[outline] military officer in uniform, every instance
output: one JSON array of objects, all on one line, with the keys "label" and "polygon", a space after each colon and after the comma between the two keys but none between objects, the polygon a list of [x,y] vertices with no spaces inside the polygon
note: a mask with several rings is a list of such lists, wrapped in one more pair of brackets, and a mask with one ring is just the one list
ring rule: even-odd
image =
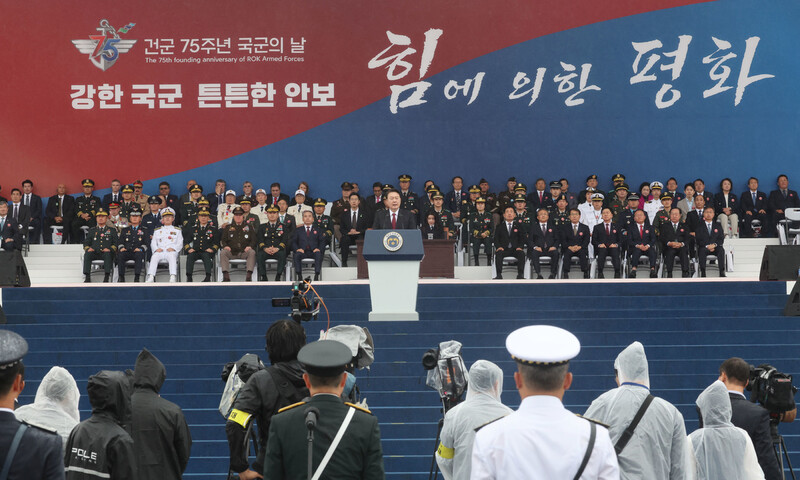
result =
[{"label": "military officer in uniform", "polygon": [[[334,235],[338,241],[341,239],[340,224],[340,220],[341,216],[344,212],[349,210],[349,198],[352,191],[352,184],[346,181],[341,184],[342,197],[333,202],[330,214],[334,224]],[[298,222],[295,222],[295,225],[302,223],[302,221]]]},{"label": "military officer in uniform", "polygon": [[614,446],[605,427],[571,413],[563,406],[563,397],[572,384],[573,376],[569,369],[569,361],[580,353],[580,341],[571,333],[558,327],[543,325],[533,325],[514,330],[506,339],[506,349],[518,366],[513,378],[522,400],[517,411],[481,427],[476,435],[472,452],[471,480],[517,480],[534,478],[551,479],[583,479],[619,480],[619,468]]},{"label": "military officer in uniform", "polygon": [[74,243],[81,243],[84,239],[81,227],[86,226],[90,228],[96,226],[95,217],[97,212],[101,205],[101,199],[93,195],[94,181],[89,178],[82,180],[82,184],[84,195],[77,197],[74,204],[75,217],[71,221],[71,238]]},{"label": "military officer in uniform", "polygon": [[617,187],[621,185],[626,185],[626,192],[627,190],[627,186],[625,183],[626,178],[622,173],[618,173],[612,176],[613,187],[612,190],[608,191],[606,197],[606,206],[610,206],[612,202],[619,199],[617,195]]},{"label": "military officer in uniform", "polygon": [[110,282],[110,277],[113,269],[114,261],[114,254],[117,248],[118,242],[118,237],[116,229],[108,226],[107,223],[108,213],[102,207],[98,207],[96,215],[96,226],[90,228],[83,243],[84,252],[83,272],[85,276],[85,283],[91,283],[90,273],[91,269],[92,260],[103,260],[103,266],[105,274],[104,279],[104,283]]},{"label": "military officer in uniform", "polygon": [[654,219],[652,220],[652,224],[655,230],[657,237],[660,233],[661,225],[669,223],[670,219],[669,212],[671,208],[673,197],[668,191],[661,194],[659,201],[662,203],[662,208],[655,212]]},{"label": "military officer in uniform", "polygon": [[513,205],[515,209],[516,220],[522,224],[525,232],[528,232],[530,227],[531,221],[531,214],[526,207],[527,205],[527,201],[526,197],[522,192],[515,197]]},{"label": "military officer in uniform", "polygon": [[111,202],[108,206],[108,218],[107,225],[117,230],[118,235],[125,228],[128,226],[128,219],[120,214],[121,208],[119,203],[115,202]]},{"label": "military officer in uniform", "polygon": [[198,202],[202,198],[202,187],[197,184],[193,184],[189,189],[189,198],[187,201],[183,202],[180,208],[180,216],[183,228],[190,227],[195,224],[200,207]]},{"label": "military officer in uniform", "polygon": [[[346,382],[345,365],[352,360],[352,354],[347,346],[334,340],[321,340],[306,345],[299,352],[297,358],[306,371],[303,377],[311,395],[310,399],[284,408],[272,418],[269,429],[266,457],[263,476],[269,479],[295,479],[306,478],[310,470],[314,472],[315,478],[343,480],[351,479],[376,480],[385,478],[379,429],[377,419],[367,409],[342,401],[341,396]],[[311,465],[307,464],[311,449]],[[314,426],[306,428],[310,423]]]},{"label": "military officer in uniform", "polygon": [[479,265],[479,250],[481,245],[484,245],[484,250],[487,260],[487,265],[491,265],[493,239],[494,235],[494,224],[493,215],[486,210],[487,200],[480,196],[476,201],[476,210],[469,215],[468,222],[471,238],[470,243],[476,267]]},{"label": "military officer in uniform", "polygon": [[19,334],[6,330],[0,330],[0,472],[7,471],[7,480],[35,479],[40,480],[63,480],[65,476],[61,437],[55,432],[46,430],[17,420],[14,413],[15,402],[25,387],[23,358],[29,349],[27,343]]},{"label": "military officer in uniform", "polygon": [[468,198],[462,197],[460,208],[460,213],[459,218],[462,224],[466,225],[469,216],[476,211],[476,200],[480,197],[481,189],[476,185],[471,185],[468,190],[469,196]]},{"label": "military officer in uniform", "polygon": [[454,220],[451,212],[443,207],[444,197],[440,192],[435,192],[432,197],[433,201],[433,208],[429,209],[426,215],[432,213],[439,218],[445,233],[446,239],[452,239],[455,234],[455,229]]},{"label": "military officer in uniform", "polygon": [[137,205],[135,209],[131,210],[130,217],[130,226],[123,229],[120,235],[117,260],[118,262],[118,282],[125,282],[126,261],[130,260],[134,260],[134,282],[139,282],[141,273],[143,269],[146,257],[147,247],[150,242],[149,233],[146,229],[141,226],[141,222],[142,214]]},{"label": "military officer in uniform", "polygon": [[122,200],[118,203],[120,203],[120,215],[128,219],[133,208],[139,207],[141,211],[140,205],[133,200],[133,195],[134,189],[132,185],[126,185],[122,187]]},{"label": "military officer in uniform", "polygon": [[186,276],[187,282],[193,282],[193,276],[194,264],[198,259],[202,260],[204,268],[205,276],[203,282],[210,282],[214,257],[219,248],[217,229],[210,222],[210,213],[208,209],[201,209],[197,214],[197,222],[184,230],[184,250],[187,255],[186,262]]},{"label": "military officer in uniform", "polygon": [[[224,226],[220,234],[220,261],[223,277],[223,282],[231,282],[229,272],[231,259],[246,259],[246,281],[251,281],[256,259],[255,251],[256,241],[256,232],[244,220],[244,210],[238,205],[232,212],[234,221]],[[286,202],[282,198],[279,202]]]},{"label": "military officer in uniform", "polygon": [[[334,232],[334,224],[332,218],[324,213],[325,208],[327,204],[326,200],[322,198],[316,198],[313,203],[314,221],[315,226],[321,230],[325,237],[327,247],[332,249],[332,240]],[[359,199],[359,204],[361,198],[356,194],[355,198]]]},{"label": "military officer in uniform", "polygon": [[[622,211],[626,208],[627,204],[627,198],[629,191],[628,186],[623,183],[616,185],[615,190],[615,194],[613,198],[608,202],[608,207],[611,208],[613,216],[616,219]],[[608,200],[608,197],[605,199]]]},{"label": "military officer in uniform", "polygon": [[161,212],[163,225],[154,231],[151,242],[151,250],[152,254],[148,269],[146,282],[150,283],[154,282],[158,264],[163,261],[168,264],[170,277],[170,283],[174,283],[178,281],[177,276],[178,258],[180,250],[183,246],[183,237],[180,228],[173,225],[175,218],[175,211],[170,207],[166,207]]},{"label": "military officer in uniform", "polygon": [[419,196],[410,190],[410,182],[412,179],[411,175],[404,174],[399,176],[398,175],[399,190],[401,198],[401,204],[400,208],[410,211],[419,225],[420,205]]},{"label": "military officer in uniform", "polygon": [[249,226],[255,233],[260,225],[260,221],[257,214],[252,212],[251,204],[251,200],[247,198],[243,198],[240,202],[240,206],[241,206],[244,212],[244,223]]},{"label": "military officer in uniform", "polygon": [[134,202],[140,204],[142,212],[146,212],[148,208],[148,202],[149,196],[143,193],[143,183],[141,180],[137,180],[132,184],[134,191],[133,197],[132,198]]},{"label": "military officer in uniform", "polygon": [[146,229],[149,235],[148,242],[152,239],[152,236],[155,229],[161,226],[161,215],[160,211],[162,202],[160,197],[156,195],[149,197],[147,201],[147,213],[142,216],[142,227]]},{"label": "military officer in uniform", "polygon": [[256,257],[256,262],[258,270],[258,277],[259,281],[267,281],[266,270],[266,260],[273,259],[277,260],[277,272],[275,277],[275,281],[280,281],[282,274],[285,270],[287,258],[287,252],[288,236],[284,224],[278,221],[278,207],[271,205],[266,208],[267,221],[261,224],[257,233],[256,238],[258,249]]},{"label": "military officer in uniform", "polygon": [[497,195],[491,192],[489,182],[485,178],[481,178],[478,184],[480,191],[480,197],[484,198],[486,202],[486,212],[487,212],[493,215],[497,215],[497,219],[495,222],[499,221],[498,204]]},{"label": "military officer in uniform", "polygon": [[[515,177],[509,177],[507,181],[507,190],[499,193],[497,197],[498,213],[499,215],[503,215],[504,210],[505,212],[505,207],[513,204],[513,200],[515,196],[515,190],[517,182]],[[496,221],[499,223],[499,219]]]},{"label": "military officer in uniform", "polygon": [[550,211],[550,218],[558,230],[560,227],[569,223],[569,201],[566,195],[562,193],[562,194],[555,198],[555,205]]}]

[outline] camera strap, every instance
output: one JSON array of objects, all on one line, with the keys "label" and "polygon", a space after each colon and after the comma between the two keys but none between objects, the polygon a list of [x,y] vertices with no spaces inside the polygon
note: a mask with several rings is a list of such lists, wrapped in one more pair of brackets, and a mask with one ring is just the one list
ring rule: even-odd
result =
[{"label": "camera strap", "polygon": [[341,440],[355,413],[355,407],[350,407],[336,435],[313,476],[311,480],[318,480],[322,474],[324,470]]},{"label": "camera strap", "polygon": [[632,437],[635,429],[655,397],[651,394],[648,394],[631,422],[620,437],[614,447],[617,455],[619,455],[623,450]]},{"label": "camera strap", "polygon": [[590,436],[588,444],[583,459],[575,476],[573,480],[579,480],[589,462],[593,448],[595,444],[596,436],[596,424],[590,420]]}]

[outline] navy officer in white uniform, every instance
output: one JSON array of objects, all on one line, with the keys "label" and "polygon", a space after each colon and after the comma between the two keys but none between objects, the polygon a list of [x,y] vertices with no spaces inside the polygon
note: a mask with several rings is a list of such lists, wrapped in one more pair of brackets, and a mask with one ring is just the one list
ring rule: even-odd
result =
[{"label": "navy officer in white uniform", "polygon": [[484,426],[477,432],[472,453],[472,480],[588,479],[619,480],[619,468],[614,448],[606,428],[572,413],[562,405],[563,395],[570,387],[574,376],[568,371],[569,360],[577,356],[580,350],[580,342],[572,333],[557,327],[542,325],[521,327],[506,338],[506,347],[517,364],[514,380],[522,400],[518,411]]},{"label": "navy officer in white uniform", "polygon": [[167,262],[170,275],[170,283],[177,283],[177,274],[178,258],[180,251],[183,247],[183,241],[182,232],[180,228],[173,225],[175,213],[171,207],[166,207],[161,212],[163,226],[155,229],[151,242],[151,247],[152,255],[148,269],[146,283],[153,283],[159,262]]}]

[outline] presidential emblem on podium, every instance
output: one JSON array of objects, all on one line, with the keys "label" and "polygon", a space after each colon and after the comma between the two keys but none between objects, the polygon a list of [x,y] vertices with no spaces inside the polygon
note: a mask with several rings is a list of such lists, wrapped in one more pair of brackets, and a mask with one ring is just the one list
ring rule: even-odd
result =
[{"label": "presidential emblem on podium", "polygon": [[383,245],[386,250],[390,252],[395,252],[402,248],[403,244],[403,239],[399,232],[395,231],[391,231],[386,234],[383,239]]}]

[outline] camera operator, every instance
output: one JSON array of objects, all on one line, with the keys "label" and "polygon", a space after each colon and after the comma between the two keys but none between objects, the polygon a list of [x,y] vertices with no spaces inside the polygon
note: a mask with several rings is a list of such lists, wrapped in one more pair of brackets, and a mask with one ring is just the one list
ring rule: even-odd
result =
[{"label": "camera operator", "polygon": [[[784,477],[780,471],[773,446],[770,424],[770,416],[768,410],[747,400],[744,391],[749,381],[750,371],[750,365],[742,359],[734,356],[724,361],[719,368],[720,374],[719,380],[725,384],[729,394],[732,411],[731,421],[733,425],[746,431],[753,443],[758,458],[758,462],[764,472],[766,480],[780,480]],[[783,421],[792,421],[796,412],[796,408],[783,417]],[[702,427],[702,417],[699,423]]]},{"label": "camera operator", "polygon": [[[280,408],[299,402],[309,394],[303,379],[303,368],[297,360],[297,354],[306,343],[305,331],[297,322],[289,320],[279,320],[269,327],[266,333],[266,348],[272,365],[253,374],[242,388],[233,404],[231,413],[226,423],[226,431],[230,452],[230,467],[232,472],[237,472],[242,480],[262,478],[269,426],[272,418]],[[247,440],[254,418],[258,424],[258,434],[259,440],[257,457],[250,470],[247,457],[249,447]]]},{"label": "camera operator", "polygon": [[501,403],[501,396],[503,384],[503,371],[495,364],[485,360],[477,360],[470,369],[466,400],[448,411],[445,416],[441,436],[441,442],[436,452],[436,460],[445,480],[469,480],[471,469],[471,457],[476,428],[512,413],[511,409]]}]

